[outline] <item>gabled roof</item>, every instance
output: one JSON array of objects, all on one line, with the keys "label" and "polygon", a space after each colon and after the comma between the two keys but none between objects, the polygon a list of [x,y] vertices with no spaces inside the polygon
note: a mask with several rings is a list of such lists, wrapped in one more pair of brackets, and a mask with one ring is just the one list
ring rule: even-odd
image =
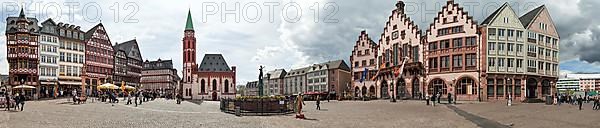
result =
[{"label": "gabled roof", "polygon": [[201,63],[200,64],[198,71],[201,72],[226,72],[231,71],[230,67],[227,64],[222,54],[205,54],[205,55]]},{"label": "gabled roof", "polygon": [[327,65],[329,69],[341,69],[346,71],[350,71],[351,70],[349,66],[343,61],[345,60],[334,60],[336,61],[331,61],[323,63],[320,63],[326,65]]},{"label": "gabled roof", "polygon": [[294,76],[301,75],[307,73],[310,68],[311,67],[302,67],[304,68],[292,69],[288,72],[287,71],[286,76]]},{"label": "gabled roof", "polygon": [[88,39],[92,37],[95,32],[99,27],[103,27],[105,30],[103,31],[105,31],[109,41],[110,41],[110,37],[108,37],[108,33],[106,32],[106,28],[104,27],[102,23],[100,23],[98,24],[89,30],[85,33],[85,39]]},{"label": "gabled roof", "polygon": [[496,18],[498,14],[499,13],[505,8],[510,5],[507,3],[509,2],[505,2],[505,3],[491,14],[481,23],[482,25],[487,24],[488,24]]},{"label": "gabled roof", "polygon": [[56,25],[56,23],[50,18],[48,18],[48,19],[41,23],[42,24],[50,23],[52,25]]},{"label": "gabled roof", "polygon": [[544,5],[541,6],[525,14],[519,18],[519,19],[525,28],[529,28],[530,25],[533,21],[540,13],[545,7]]},{"label": "gabled roof", "polygon": [[159,59],[156,61],[145,61],[143,65],[143,69],[145,70],[149,70],[164,69],[173,69],[173,65],[172,60],[163,60]]},{"label": "gabled roof", "polygon": [[266,74],[265,75],[269,74],[270,75],[269,79],[273,79],[284,78],[287,73],[285,70],[286,69],[275,69],[277,70],[270,71]]},{"label": "gabled roof", "polygon": [[[139,58],[141,62],[142,58],[141,53],[140,54],[139,46],[136,40],[137,39],[132,39],[134,40],[127,41],[119,44],[115,44],[115,51],[120,50],[124,51],[127,57],[132,58]],[[133,52],[133,51],[137,51],[138,52]]]}]

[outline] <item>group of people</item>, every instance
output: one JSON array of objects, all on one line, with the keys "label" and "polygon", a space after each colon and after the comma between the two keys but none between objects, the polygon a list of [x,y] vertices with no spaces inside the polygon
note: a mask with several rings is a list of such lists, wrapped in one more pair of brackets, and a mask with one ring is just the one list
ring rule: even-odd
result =
[{"label": "group of people", "polygon": [[11,107],[10,108],[11,100],[9,99],[13,99],[15,102],[14,108],[15,110],[19,110],[20,107],[20,111],[23,111],[25,103],[25,96],[23,94],[17,93],[17,94],[13,96],[14,95],[6,94],[5,97],[6,105],[5,110],[8,111],[9,111]]},{"label": "group of people", "polygon": [[584,103],[588,103],[592,102],[593,107],[591,108],[594,110],[600,110],[600,97],[598,96],[592,97],[588,96],[584,96],[578,95],[580,96],[574,95],[559,95],[556,100],[556,104],[560,105],[563,103],[574,105],[578,105],[580,111],[581,110]]},{"label": "group of people", "polygon": [[[432,105],[435,106],[435,104],[436,100],[439,105],[441,103],[441,99],[442,95],[441,92],[439,92],[433,95],[427,95],[425,96],[426,104],[426,105],[430,105],[430,101],[432,101]],[[449,93],[447,100],[448,98],[448,103],[451,103],[452,101],[451,96]]]}]

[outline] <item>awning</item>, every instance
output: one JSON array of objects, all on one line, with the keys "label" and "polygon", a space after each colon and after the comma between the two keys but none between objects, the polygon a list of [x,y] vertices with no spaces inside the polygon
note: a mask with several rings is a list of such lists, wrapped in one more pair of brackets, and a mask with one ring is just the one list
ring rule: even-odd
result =
[{"label": "awning", "polygon": [[80,82],[76,82],[66,81],[62,82],[62,81],[58,83],[61,85],[82,85],[82,83]]},{"label": "awning", "polygon": [[321,95],[325,93],[320,92],[307,92],[303,94],[306,95]]},{"label": "awning", "polygon": [[35,89],[36,87],[25,85],[21,85],[13,87],[13,89]]},{"label": "awning", "polygon": [[40,82],[41,85],[54,85],[57,83],[55,82]]}]

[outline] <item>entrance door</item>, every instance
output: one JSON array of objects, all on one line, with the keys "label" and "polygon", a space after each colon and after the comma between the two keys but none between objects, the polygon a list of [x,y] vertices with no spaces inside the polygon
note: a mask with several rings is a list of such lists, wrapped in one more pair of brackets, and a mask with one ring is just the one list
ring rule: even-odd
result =
[{"label": "entrance door", "polygon": [[420,84],[418,79],[416,78],[414,78],[412,82],[412,97],[416,99],[416,98],[420,98],[421,97],[420,94]]},{"label": "entrance door", "polygon": [[529,98],[537,98],[537,82],[538,84],[537,80],[533,79],[528,79],[526,85],[527,88],[526,89],[527,93],[526,91],[526,97]]},{"label": "entrance door", "polygon": [[212,99],[213,101],[217,101],[217,94],[218,93],[214,92],[212,94]]},{"label": "entrance door", "polygon": [[406,88],[406,84],[404,80],[404,79],[401,78],[397,80],[398,82],[396,84],[396,98],[399,99],[405,97]]},{"label": "entrance door", "polygon": [[385,99],[390,98],[388,94],[388,90],[389,91],[387,82],[383,81],[381,83],[381,88],[380,92],[381,98]]}]

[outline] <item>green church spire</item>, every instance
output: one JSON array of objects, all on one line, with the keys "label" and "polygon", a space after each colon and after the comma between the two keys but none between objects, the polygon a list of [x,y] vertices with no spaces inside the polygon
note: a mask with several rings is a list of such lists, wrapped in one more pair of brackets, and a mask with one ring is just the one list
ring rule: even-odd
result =
[{"label": "green church spire", "polygon": [[194,30],[193,25],[191,13],[191,10],[188,10],[188,14],[187,19],[185,30]]}]

